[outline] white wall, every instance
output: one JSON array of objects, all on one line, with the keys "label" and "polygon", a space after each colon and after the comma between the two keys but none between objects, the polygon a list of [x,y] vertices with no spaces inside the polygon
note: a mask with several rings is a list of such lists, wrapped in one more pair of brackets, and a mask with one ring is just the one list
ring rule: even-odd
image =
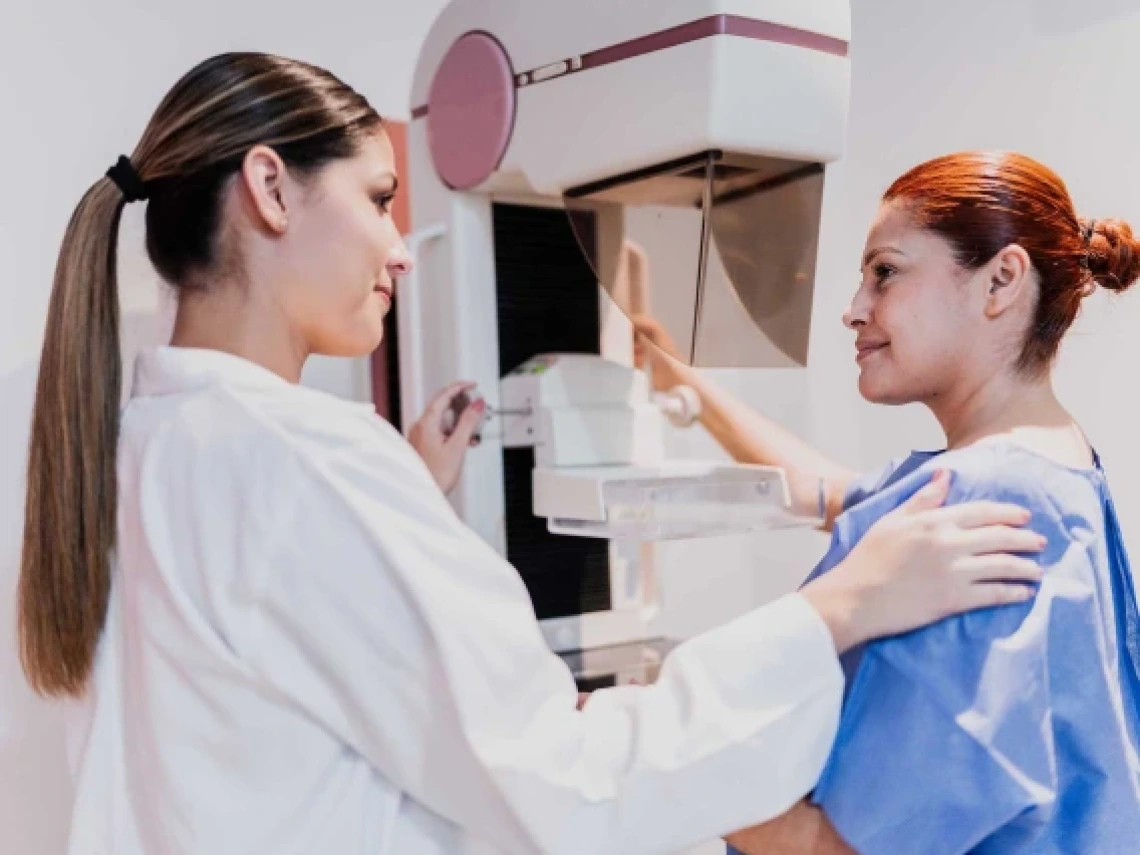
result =
[{"label": "white wall", "polygon": [[[0,150],[8,212],[0,229],[0,255],[6,265],[0,323],[0,594],[0,855],[58,854],[66,832],[68,797],[56,712],[28,696],[14,655],[12,606],[22,509],[23,465],[35,370],[55,252],[68,216],[85,189],[123,152],[130,150],[163,91],[195,61],[223,49],[260,49],[295,55],[327,66],[368,95],[383,113],[404,117],[415,47],[443,0],[328,1],[315,5],[294,0],[161,4],[126,0],[50,0],[8,8],[0,35],[0,75],[6,119]],[[881,191],[905,168],[933,155],[967,147],[1017,148],[1042,159],[1066,177],[1082,214],[1140,219],[1140,131],[1131,58],[1140,39],[1140,10],[1132,0],[1077,4],[1070,0],[853,0],[854,74],[848,156],[829,174],[810,370],[726,375],[726,383],[845,462],[868,468],[908,448],[937,444],[937,430],[921,411],[874,409],[856,398],[851,340],[838,321],[854,283],[863,236]],[[1060,389],[1106,457],[1126,526],[1140,517],[1140,463],[1132,436],[1139,408],[1130,381],[1140,354],[1140,293],[1114,302],[1096,297],[1065,350],[1059,373]],[[822,544],[812,534],[785,533],[762,539],[741,538],[722,543],[694,574],[691,545],[673,550],[666,575],[664,628],[685,635],[792,587],[818,556]],[[127,284],[129,311],[154,303],[143,271]],[[123,240],[138,249],[138,211]],[[320,382],[353,389],[352,382],[336,372]],[[686,446],[708,446],[700,437],[685,437]]]}]

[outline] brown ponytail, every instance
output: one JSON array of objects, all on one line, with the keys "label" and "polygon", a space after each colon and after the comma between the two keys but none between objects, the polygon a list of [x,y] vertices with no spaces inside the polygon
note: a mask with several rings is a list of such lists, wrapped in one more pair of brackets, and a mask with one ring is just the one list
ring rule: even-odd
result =
[{"label": "brown ponytail", "polygon": [[[20,654],[28,680],[36,691],[50,695],[77,695],[85,688],[104,621],[111,589],[111,560],[116,540],[116,457],[121,386],[116,247],[124,196],[115,183],[105,177],[94,185],[79,204],[66,231],[56,269],[39,372],[29,452],[25,523],[18,598]],[[131,160],[148,195],[146,251],[163,279],[176,288],[202,287],[217,262],[223,188],[255,144],[272,145],[290,169],[310,174],[333,160],[354,155],[362,137],[381,128],[381,120],[365,99],[326,71],[304,63],[263,54],[233,52],[205,61],[182,78],[160,104]]]},{"label": "brown ponytail", "polygon": [[21,579],[19,588],[21,656],[33,688],[46,693],[76,693],[85,680],[106,609],[109,585],[108,556],[114,544],[116,495],[115,461],[121,377],[116,259],[116,243],[123,202],[119,189],[103,178],[84,197],[69,223],[56,268],[41,359],[31,433]]}]

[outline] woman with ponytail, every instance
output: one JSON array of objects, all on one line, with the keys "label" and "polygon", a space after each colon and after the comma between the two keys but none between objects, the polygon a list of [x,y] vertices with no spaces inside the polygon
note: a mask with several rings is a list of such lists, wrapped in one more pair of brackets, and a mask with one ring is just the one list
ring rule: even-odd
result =
[{"label": "woman with ponytail", "polygon": [[[33,418],[19,602],[21,654],[30,683],[42,694],[80,699],[72,740],[76,798],[71,827],[72,855],[374,855],[479,851],[577,853],[666,852],[770,818],[809,790],[832,743],[843,683],[836,651],[972,608],[1024,601],[1039,573],[1033,562],[1007,554],[1041,549],[1022,509],[992,502],[940,509],[948,484],[939,477],[873,530],[832,575],[680,647],[653,687],[596,692],[581,709],[570,671],[545,646],[524,586],[512,568],[457,520],[440,488],[452,482],[479,411],[466,413],[455,440],[434,439],[448,397],[428,409],[424,459],[371,410],[299,386],[302,365],[311,353],[360,357],[377,347],[396,280],[411,264],[389,213],[398,178],[382,121],[360,95],[320,68],[264,54],[226,54],[192,69],[162,101],[137,146],[88,191],[68,225],[55,275]],[[179,297],[173,341],[138,357],[130,401],[121,412],[115,244],[123,205],[146,201],[147,255]]]}]

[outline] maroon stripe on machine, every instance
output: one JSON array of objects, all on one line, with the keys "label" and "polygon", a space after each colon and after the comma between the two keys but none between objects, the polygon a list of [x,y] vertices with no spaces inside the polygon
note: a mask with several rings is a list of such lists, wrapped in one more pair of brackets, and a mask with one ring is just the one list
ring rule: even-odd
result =
[{"label": "maroon stripe on machine", "polygon": [[[849,45],[847,41],[785,25],[734,15],[714,15],[644,36],[515,75],[516,87],[534,85],[583,71],[604,66],[711,37],[726,35],[795,47],[842,57],[848,57]],[[412,119],[421,119],[429,113],[429,105],[420,105],[412,111]],[[544,70],[564,64],[565,69],[551,74],[543,74]],[[540,75],[538,80],[532,78],[537,71]]]},{"label": "maroon stripe on machine", "polygon": [[845,57],[848,53],[848,43],[842,40],[775,23],[731,15],[717,15],[695,21],[586,54],[581,57],[583,70],[602,66],[714,36],[729,35],[761,41],[783,44]]}]

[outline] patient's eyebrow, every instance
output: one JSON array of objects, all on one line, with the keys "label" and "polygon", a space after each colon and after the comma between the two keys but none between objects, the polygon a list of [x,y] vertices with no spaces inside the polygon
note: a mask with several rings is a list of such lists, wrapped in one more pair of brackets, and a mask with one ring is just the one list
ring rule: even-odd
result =
[{"label": "patient's eyebrow", "polygon": [[876,257],[882,254],[889,253],[894,253],[906,256],[904,252],[896,247],[889,245],[883,245],[868,250],[863,257],[862,266],[865,267],[873,262]]}]

